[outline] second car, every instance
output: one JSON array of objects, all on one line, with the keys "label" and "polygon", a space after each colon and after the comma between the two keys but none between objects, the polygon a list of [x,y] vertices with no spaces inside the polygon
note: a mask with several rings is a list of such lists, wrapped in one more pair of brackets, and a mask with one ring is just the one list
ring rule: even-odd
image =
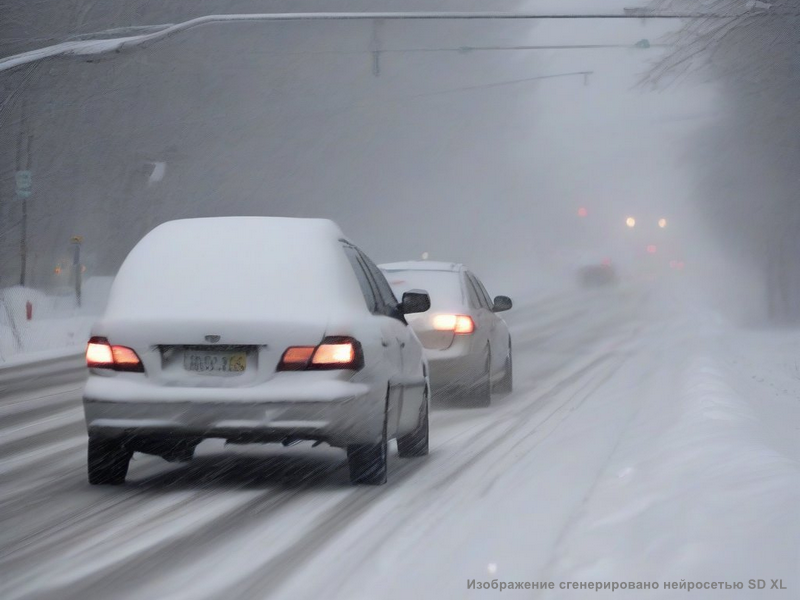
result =
[{"label": "second car", "polygon": [[422,343],[429,362],[431,384],[436,393],[443,392],[462,393],[466,401],[475,406],[489,406],[493,392],[511,392],[513,383],[513,360],[511,339],[507,325],[497,313],[508,310],[512,307],[512,300],[506,296],[491,298],[478,278],[462,264],[427,261],[410,261],[380,265],[396,294],[400,295],[412,289],[425,289],[431,297],[431,308],[426,312],[409,316],[408,320]]}]

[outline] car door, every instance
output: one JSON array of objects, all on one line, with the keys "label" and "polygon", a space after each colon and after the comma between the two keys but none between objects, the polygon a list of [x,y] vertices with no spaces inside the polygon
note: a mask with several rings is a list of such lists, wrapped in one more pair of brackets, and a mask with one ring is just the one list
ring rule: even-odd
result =
[{"label": "car door", "polygon": [[473,274],[474,280],[482,297],[489,308],[489,314],[492,321],[492,344],[494,361],[494,368],[499,369],[503,368],[505,364],[505,360],[510,344],[510,335],[505,321],[496,313],[492,309],[494,303],[483,284],[478,277]]},{"label": "car door", "polygon": [[369,310],[373,316],[376,325],[380,331],[381,345],[383,349],[382,369],[389,382],[390,390],[390,406],[398,404],[402,391],[398,384],[402,371],[403,360],[400,345],[393,320],[387,317],[384,303],[360,251],[352,245],[344,244],[344,250],[354,270]]},{"label": "car door", "polygon": [[400,347],[401,367],[400,386],[402,390],[398,412],[397,430],[404,434],[413,429],[418,424],[421,405],[424,400],[425,374],[423,370],[423,360],[422,347],[398,306],[398,301],[384,275],[369,257],[361,253],[362,260],[367,267],[383,305],[384,315],[388,318],[393,333]]},{"label": "car door", "polygon": [[[465,275],[470,302],[475,304],[475,312],[477,316],[476,333],[480,330],[482,339],[481,340],[484,347],[488,344],[490,348],[492,361],[492,373],[496,372],[498,363],[497,348],[495,341],[495,331],[496,321],[490,307],[482,293],[475,277],[471,272],[467,271]],[[505,358],[505,352],[501,357]]]}]

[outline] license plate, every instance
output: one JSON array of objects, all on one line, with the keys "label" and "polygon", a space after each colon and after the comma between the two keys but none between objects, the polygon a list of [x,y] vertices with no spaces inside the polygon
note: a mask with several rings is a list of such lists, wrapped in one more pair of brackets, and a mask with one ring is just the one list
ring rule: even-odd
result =
[{"label": "license plate", "polygon": [[234,374],[244,372],[246,368],[246,352],[217,352],[195,351],[186,351],[184,354],[184,367],[187,371],[212,374],[221,373],[221,374],[230,373]]}]

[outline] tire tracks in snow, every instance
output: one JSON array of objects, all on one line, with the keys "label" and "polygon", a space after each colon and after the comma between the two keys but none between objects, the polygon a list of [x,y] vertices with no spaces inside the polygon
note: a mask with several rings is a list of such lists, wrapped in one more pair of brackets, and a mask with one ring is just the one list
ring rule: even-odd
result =
[{"label": "tire tracks in snow", "polygon": [[[543,568],[541,578],[545,580],[556,580],[553,576],[557,570],[559,558],[562,554],[564,545],[570,533],[579,521],[578,517],[583,511],[605,476],[608,475],[609,465],[625,438],[627,433],[646,404],[639,401],[617,432],[616,438],[606,454],[603,462],[578,503],[570,512],[559,532],[552,547],[550,558]],[[660,360],[651,362],[652,366],[640,377],[642,381],[649,380],[660,371],[666,373]],[[662,357],[666,354],[665,349],[660,347],[659,352]]]},{"label": "tire tracks in snow", "polygon": [[[255,525],[247,515],[258,512],[258,528],[268,527],[271,521],[281,518],[281,512],[306,495],[315,495],[318,481],[313,480],[299,490],[278,491],[269,490],[240,508],[184,535],[147,546],[124,562],[100,567],[81,579],[59,588],[56,597],[63,598],[92,596],[100,586],[121,585],[128,587],[145,578],[157,580],[159,571],[174,572],[178,566],[170,558],[180,555],[180,564],[191,565],[195,557],[202,557],[217,547],[235,547],[237,539]],[[428,459],[422,466],[416,461],[392,461],[390,484],[384,487],[346,489],[347,495],[327,508],[294,540],[283,550],[263,564],[252,565],[250,573],[232,585],[226,594],[232,597],[245,597],[262,591],[267,581],[271,590],[299,569],[332,539],[344,531],[366,511],[391,494],[402,490],[407,480],[442,467],[434,460]],[[448,438],[441,446],[460,442],[459,438],[470,435],[468,452],[462,453],[454,464],[448,465],[446,481],[438,477],[418,495],[422,497],[444,493],[451,477],[455,481],[490,451],[499,452],[497,440],[511,439],[515,432],[526,427],[529,421],[519,419],[522,414],[539,415],[542,409],[542,403],[559,398],[564,391],[615,357],[614,350],[604,350],[599,357],[593,353],[587,363],[576,369],[570,365],[554,374],[556,382],[520,408],[516,405],[497,406],[500,410],[494,419],[482,419],[477,425]],[[403,512],[416,511],[420,501],[411,501]],[[395,519],[386,535],[401,525],[404,519]],[[573,395],[564,402],[572,402]],[[186,547],[191,540],[191,548]]]},{"label": "tire tracks in snow", "polygon": [[[505,456],[508,444],[515,446],[536,434],[541,426],[579,398],[578,407],[595,389],[602,386],[624,363],[631,354],[614,349],[604,352],[579,368],[564,375],[552,386],[535,396],[521,408],[512,407],[499,418],[486,422],[476,433],[473,427],[448,440],[447,445],[469,433],[473,433],[468,452],[460,453],[457,460],[447,466],[446,474],[422,489],[415,488],[414,498],[404,504],[401,511],[392,511],[392,525],[385,524],[378,539],[362,553],[366,556],[371,555],[391,537],[392,533],[405,524],[407,515],[415,513],[422,506],[430,506],[429,498],[446,492],[446,488],[476,471],[485,472],[484,462],[492,460],[495,455]],[[249,576],[228,588],[225,594],[230,597],[253,597],[264,594],[265,589],[278,594],[282,585],[337,536],[346,530],[374,503],[387,496],[394,486],[390,485],[363,496],[355,502],[349,497],[342,500],[319,518],[315,527],[299,538],[285,551],[268,561]],[[585,377],[607,364],[598,377],[593,378],[549,412],[530,431],[526,430],[543,409],[540,403],[554,401],[573,385],[582,383]],[[428,470],[436,468],[441,470],[444,466],[429,458],[424,468]],[[639,330],[624,333],[626,340],[633,338]],[[423,468],[412,474],[421,479]],[[512,436],[521,431],[525,433],[518,439]],[[348,575],[342,574],[339,579],[346,579]],[[568,418],[568,414],[556,426]]]},{"label": "tire tracks in snow", "polygon": [[[392,457],[390,485],[379,488],[350,488],[343,474],[344,460],[291,488],[281,486],[257,489],[255,497],[225,496],[218,487],[193,489],[189,495],[171,495],[171,484],[184,477],[190,486],[204,486],[206,481],[192,481],[185,468],[149,469],[154,474],[138,473],[140,489],[125,487],[126,495],[118,497],[119,490],[68,515],[56,509],[38,530],[20,537],[10,545],[3,543],[0,567],[21,573],[14,581],[48,579],[53,569],[60,572],[61,587],[28,588],[28,593],[39,598],[87,597],[120,586],[157,581],[162,574],[175,578],[197,559],[213,557],[220,548],[235,548],[238,537],[284,519],[299,519],[299,514],[292,511],[295,503],[305,498],[318,499],[320,484],[336,484],[335,490],[347,492],[324,499],[319,516],[309,523],[302,522],[303,532],[289,540],[269,561],[251,560],[249,568],[236,572],[228,594],[232,597],[263,591],[267,581],[271,591],[279,588],[355,522],[394,494],[412,496],[388,522],[380,538],[368,545],[371,553],[405,522],[401,515],[409,515],[430,498],[445,495],[449,486],[472,479],[466,474],[482,469],[489,457],[504,456],[513,449],[528,448],[526,440],[536,440],[543,424],[558,425],[569,416],[569,406],[577,398],[586,398],[595,384],[602,385],[606,373],[619,360],[626,360],[617,348],[596,348],[606,340],[602,334],[614,331],[625,308],[615,307],[612,315],[598,324],[583,303],[570,304],[547,320],[530,320],[526,310],[518,327],[541,332],[536,341],[541,344],[543,330],[549,339],[561,331],[565,334],[555,353],[588,356],[578,367],[572,362],[538,375],[550,381],[544,389],[510,395],[489,409],[473,412],[480,420],[437,443],[429,460],[407,462]],[[18,503],[26,497],[64,493],[64,483],[74,478],[73,470],[52,479],[40,479],[14,497]],[[186,522],[191,526],[170,536],[154,535],[153,525]],[[437,460],[437,449],[449,448],[461,444],[464,451]],[[34,447],[59,447],[47,436],[34,438]],[[83,567],[80,572],[65,574],[65,560]],[[577,384],[577,390],[547,413],[543,413]],[[456,414],[436,413],[444,426]],[[420,488],[411,489],[410,480],[431,480]],[[226,492],[250,491],[246,486],[226,486]],[[76,450],[66,460],[84,465]],[[242,460],[231,458],[231,468],[241,469]],[[205,510],[219,501],[224,505],[217,510]],[[166,495],[153,505],[154,494],[162,493]],[[57,429],[62,440],[65,430]],[[590,323],[579,323],[590,316]]]}]

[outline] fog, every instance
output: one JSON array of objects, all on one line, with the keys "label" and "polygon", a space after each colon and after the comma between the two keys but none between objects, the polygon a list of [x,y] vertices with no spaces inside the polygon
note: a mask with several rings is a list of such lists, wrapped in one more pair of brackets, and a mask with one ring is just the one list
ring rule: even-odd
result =
[{"label": "fog", "polygon": [[[682,598],[688,590],[707,600],[761,597],[761,589],[798,590],[800,466],[800,277],[797,187],[800,18],[791,0],[495,0],[193,0],[0,0],[0,595],[3,599],[276,598],[463,598],[525,588],[524,597],[568,599],[590,597]],[[266,19],[262,12],[363,11],[501,11],[516,18],[389,18]],[[174,224],[147,238],[116,276],[129,251],[157,226],[174,219],[240,215],[326,218],[335,221],[357,249],[331,223],[276,219],[231,219]],[[180,24],[207,15],[228,15],[193,27]],[[463,263],[476,275],[446,267],[432,261]]]},{"label": "fog", "polygon": [[[557,287],[572,279],[575,266],[609,258],[628,272],[648,259],[663,268],[672,260],[685,261],[700,280],[719,268],[716,244],[700,215],[692,149],[702,128],[723,116],[716,84],[699,80],[655,89],[641,84],[655,63],[673,50],[663,41],[681,25],[673,21],[384,21],[376,22],[262,22],[207,25],[143,47],[96,58],[55,59],[1,73],[6,99],[1,117],[7,142],[1,150],[3,190],[2,277],[7,286],[19,279],[20,208],[12,196],[19,147],[31,141],[34,194],[29,201],[27,284],[46,289],[69,286],[70,237],[81,236],[86,276],[112,275],[131,246],[153,226],[173,218],[233,214],[329,217],[338,222],[351,238],[378,261],[428,257],[466,263],[483,275],[492,290],[521,291]],[[551,10],[555,5],[509,4],[506,8]],[[656,258],[644,255],[650,244],[662,246]],[[625,228],[627,216],[639,218],[636,230]],[[663,232],[655,224],[662,216],[670,222]],[[148,24],[163,16],[158,12],[139,22]],[[652,47],[635,47],[643,39]]]}]

